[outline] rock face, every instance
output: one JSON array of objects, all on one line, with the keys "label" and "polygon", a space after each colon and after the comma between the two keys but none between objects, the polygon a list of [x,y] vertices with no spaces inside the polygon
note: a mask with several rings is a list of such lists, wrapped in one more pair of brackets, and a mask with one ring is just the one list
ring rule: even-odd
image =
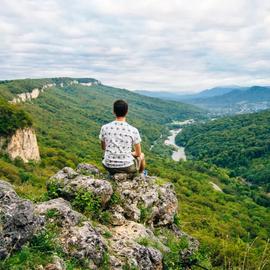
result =
[{"label": "rock face", "polygon": [[27,162],[31,160],[38,161],[40,160],[40,156],[39,149],[35,132],[33,128],[26,128],[22,129],[18,129],[10,138],[3,138],[3,136],[0,140],[0,150],[4,152],[7,152],[11,159],[15,159],[15,158],[19,157],[25,162]]},{"label": "rock face", "polygon": [[[108,179],[100,174],[95,166],[88,164],[79,164],[76,170],[66,167],[60,171],[48,180],[48,189],[54,191],[53,195],[60,197],[34,205],[28,201],[19,199],[10,184],[0,181],[0,213],[4,218],[0,227],[0,258],[7,257],[14,247],[18,249],[36,232],[53,224],[57,227],[57,234],[55,238],[55,243],[61,246],[64,253],[71,258],[75,258],[84,264],[84,269],[107,269],[118,270],[125,269],[160,270],[164,268],[163,256],[171,250],[166,245],[166,235],[154,235],[154,228],[165,230],[175,239],[185,238],[189,244],[185,249],[179,251],[179,258],[189,266],[190,258],[198,248],[198,241],[180,231],[173,221],[177,208],[177,199],[172,185],[168,183],[159,186],[157,178],[140,176],[130,178],[124,174],[115,175],[113,179]],[[100,215],[106,212],[110,217],[104,225],[102,219],[90,220],[87,216],[72,209],[73,201],[77,194],[82,191],[94,194],[101,202]],[[53,262],[41,269],[65,269],[65,265],[61,262],[61,258],[56,258]]]},{"label": "rock face", "polygon": [[178,202],[172,184],[168,183],[163,185],[157,185],[156,183],[157,177],[136,177],[132,179],[129,179],[126,174],[118,174],[114,176],[114,179],[117,183],[117,190],[121,195],[123,203],[123,210],[121,214],[130,219],[134,221],[142,221],[147,224],[153,226],[168,225],[173,223],[174,216],[177,212]]},{"label": "rock face", "polygon": [[59,84],[53,83],[49,83],[44,85],[40,88],[35,88],[31,90],[33,91],[28,92],[24,92],[19,94],[9,102],[14,104],[23,102],[30,101],[34,99],[38,98],[41,93],[49,89],[50,88],[57,86],[64,87],[64,85],[69,86],[74,85],[92,86],[101,84],[101,82],[97,80],[94,80],[90,82],[80,82],[76,80],[72,80],[72,81],[67,82],[64,84],[64,82],[60,82]]},{"label": "rock face", "polygon": [[31,239],[33,235],[40,227],[43,223],[43,219],[39,216],[34,213],[34,207],[33,203],[27,200],[23,200],[19,198],[9,183],[0,180],[0,260],[10,255],[12,251],[20,249],[25,243]]},{"label": "rock face", "polygon": [[30,92],[26,92],[18,94],[17,97],[16,97],[11,101],[9,102],[14,104],[27,101],[32,101],[30,100],[38,98],[39,95],[47,89],[53,87],[57,85],[54,83],[50,83],[52,84],[47,84],[43,85],[39,90],[39,88],[35,88]]}]

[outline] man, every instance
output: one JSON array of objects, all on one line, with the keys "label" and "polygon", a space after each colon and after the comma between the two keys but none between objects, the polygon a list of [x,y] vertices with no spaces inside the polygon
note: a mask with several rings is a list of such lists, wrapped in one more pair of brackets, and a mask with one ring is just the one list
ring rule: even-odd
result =
[{"label": "man", "polygon": [[105,151],[104,158],[102,162],[104,166],[110,174],[121,173],[121,172],[128,173],[135,173],[138,171],[143,173],[145,165],[144,155],[141,150],[141,138],[139,133],[137,129],[126,122],[126,116],[128,112],[128,104],[123,100],[116,100],[113,105],[113,112],[116,117],[115,121],[114,121],[102,126],[99,137],[101,141],[101,148]]}]

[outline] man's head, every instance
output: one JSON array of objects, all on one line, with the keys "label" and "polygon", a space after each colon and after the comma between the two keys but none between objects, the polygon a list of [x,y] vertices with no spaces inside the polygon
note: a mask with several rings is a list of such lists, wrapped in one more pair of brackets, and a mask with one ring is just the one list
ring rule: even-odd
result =
[{"label": "man's head", "polygon": [[116,116],[119,117],[125,117],[128,111],[128,103],[123,100],[116,100],[113,105],[113,110]]}]

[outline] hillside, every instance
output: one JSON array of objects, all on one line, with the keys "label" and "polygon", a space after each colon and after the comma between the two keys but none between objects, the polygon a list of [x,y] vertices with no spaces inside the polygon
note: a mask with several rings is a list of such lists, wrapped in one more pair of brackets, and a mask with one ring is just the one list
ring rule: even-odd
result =
[{"label": "hillside", "polygon": [[179,145],[184,145],[189,158],[197,160],[202,160],[222,167],[231,169],[235,175],[241,176],[251,183],[262,186],[269,192],[270,188],[269,170],[270,166],[269,160],[270,154],[270,110],[258,113],[242,115],[220,119],[203,124],[198,124],[185,128],[182,133],[177,136],[176,141]]},{"label": "hillside", "polygon": [[[99,83],[94,83],[89,86],[80,84],[70,84],[74,79],[64,78],[55,82],[56,79],[46,79],[46,81],[30,80],[31,86],[24,87],[20,86],[28,82],[7,81],[0,84],[0,95],[11,101],[18,94],[32,91],[34,87],[41,87],[45,84],[55,84],[36,98],[14,105],[31,115],[33,126],[36,130],[41,154],[41,162],[24,164],[19,159],[12,161],[5,155],[0,156],[0,178],[14,184],[16,192],[23,198],[27,198],[36,203],[46,202],[48,198],[46,183],[50,177],[65,166],[75,169],[80,162],[85,162],[94,164],[104,173],[101,163],[102,153],[100,149],[98,138],[99,129],[102,124],[114,118],[111,112],[111,106],[114,99],[121,98],[127,99],[130,105],[130,112],[128,120],[140,130],[144,142],[143,149],[146,154],[149,174],[157,176],[157,184],[173,183],[179,203],[179,211],[175,218],[174,223],[186,232],[197,238],[201,243],[201,248],[194,259],[204,266],[210,269],[220,269],[228,266],[239,267],[243,266],[249,269],[258,269],[262,262],[269,266],[269,250],[264,251],[270,236],[269,226],[270,210],[257,204],[251,199],[251,194],[255,192],[247,185],[239,180],[229,176],[227,171],[206,163],[189,161],[177,163],[170,160],[171,150],[163,145],[157,146],[155,151],[149,151],[151,143],[162,135],[168,135],[168,129],[167,124],[174,120],[196,119],[203,118],[202,111],[193,106],[146,97],[121,89],[105,86]],[[34,269],[34,265],[50,258],[50,252],[57,252],[49,240],[39,246],[39,239],[45,239],[46,234],[20,252],[15,253],[1,265],[5,269],[18,269],[18,264],[22,267],[29,265]],[[170,269],[183,269],[178,259],[181,245],[169,238],[171,251],[167,260],[173,264]],[[156,228],[155,235],[167,235],[161,228]],[[223,192],[217,192],[210,183],[218,184]],[[82,269],[74,266],[66,257],[62,257],[71,265],[69,269]],[[85,197],[78,197],[77,206],[80,206]],[[150,209],[141,207],[145,217]],[[144,238],[144,245],[150,245]],[[54,213],[49,213],[52,219]],[[53,189],[50,195],[55,194]],[[99,220],[93,220],[99,224]],[[91,203],[89,208],[94,207]],[[45,248],[49,250],[48,255]],[[37,251],[40,256],[36,256]]]}]

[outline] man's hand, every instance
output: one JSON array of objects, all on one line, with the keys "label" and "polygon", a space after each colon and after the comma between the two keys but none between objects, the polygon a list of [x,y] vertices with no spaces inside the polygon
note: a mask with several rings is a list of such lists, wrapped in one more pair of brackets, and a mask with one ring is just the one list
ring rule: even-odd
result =
[{"label": "man's hand", "polygon": [[134,145],[135,151],[132,152],[132,155],[135,157],[140,157],[142,152],[141,151],[141,144],[139,143],[140,144],[136,144]]}]

